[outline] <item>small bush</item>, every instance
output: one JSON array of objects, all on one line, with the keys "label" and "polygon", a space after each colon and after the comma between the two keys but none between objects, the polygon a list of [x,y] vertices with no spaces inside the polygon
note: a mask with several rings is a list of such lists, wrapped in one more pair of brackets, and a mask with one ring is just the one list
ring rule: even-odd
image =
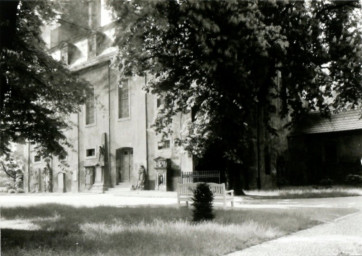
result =
[{"label": "small bush", "polygon": [[278,187],[280,188],[281,187],[289,185],[289,182],[286,178],[282,177],[278,177],[276,182]]},{"label": "small bush", "polygon": [[15,191],[18,193],[24,193],[25,191],[21,188],[19,188]]},{"label": "small bush", "polygon": [[345,180],[346,184],[351,185],[362,185],[362,175],[352,174],[348,174],[350,175],[347,175]]},{"label": "small bush", "polygon": [[331,188],[333,184],[333,180],[329,178],[326,178],[322,179],[319,183],[320,185],[326,188]]},{"label": "small bush", "polygon": [[16,193],[16,190],[11,188],[12,189],[8,189],[8,193],[12,193],[10,194],[15,193]]},{"label": "small bush", "polygon": [[193,193],[193,197],[192,199],[194,208],[193,211],[193,221],[197,222],[202,221],[212,220],[214,218],[213,209],[212,203],[214,198],[213,195],[212,191],[210,189],[209,185],[205,183],[199,183]]}]

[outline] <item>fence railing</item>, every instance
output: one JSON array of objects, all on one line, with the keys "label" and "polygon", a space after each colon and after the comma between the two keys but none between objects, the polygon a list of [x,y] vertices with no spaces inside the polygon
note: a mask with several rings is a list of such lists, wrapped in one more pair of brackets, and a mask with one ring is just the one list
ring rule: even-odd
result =
[{"label": "fence railing", "polygon": [[211,182],[220,183],[221,179],[220,171],[216,170],[204,170],[200,171],[186,172],[181,172],[181,183],[186,184],[184,183],[204,182]]}]

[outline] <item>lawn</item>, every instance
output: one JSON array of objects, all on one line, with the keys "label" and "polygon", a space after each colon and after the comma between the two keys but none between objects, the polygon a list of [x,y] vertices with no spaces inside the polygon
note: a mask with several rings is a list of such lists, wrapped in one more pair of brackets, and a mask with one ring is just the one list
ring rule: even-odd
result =
[{"label": "lawn", "polygon": [[2,255],[68,255],[173,255],[223,255],[229,252],[243,249],[259,243],[319,224],[323,221],[328,221],[355,211],[351,209],[324,208],[280,209],[215,210],[216,217],[213,222],[197,224],[192,223],[191,210],[186,208],[164,207],[143,207],[125,208],[109,207],[79,208],[55,204],[37,206],[9,208],[3,208],[1,212],[3,220],[16,220],[33,225],[33,230],[2,229],[1,234]]}]

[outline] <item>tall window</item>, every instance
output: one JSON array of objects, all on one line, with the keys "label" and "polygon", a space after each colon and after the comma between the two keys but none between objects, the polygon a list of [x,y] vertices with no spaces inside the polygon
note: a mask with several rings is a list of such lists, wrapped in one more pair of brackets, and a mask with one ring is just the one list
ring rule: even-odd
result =
[{"label": "tall window", "polygon": [[129,109],[129,87],[128,82],[129,81],[125,80],[119,85],[118,92],[118,117],[119,119],[128,117],[130,116]]},{"label": "tall window", "polygon": [[87,97],[85,109],[86,122],[86,126],[87,125],[95,123],[95,104],[94,93],[94,89],[93,87]]}]

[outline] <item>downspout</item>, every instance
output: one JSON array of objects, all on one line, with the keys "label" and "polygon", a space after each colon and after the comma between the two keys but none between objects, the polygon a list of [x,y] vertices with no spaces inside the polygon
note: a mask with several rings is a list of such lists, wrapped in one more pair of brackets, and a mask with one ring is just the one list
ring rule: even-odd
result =
[{"label": "downspout", "polygon": [[28,155],[27,160],[28,176],[28,182],[27,187],[28,185],[28,191],[26,192],[30,192],[30,181],[31,177],[30,170],[30,144],[28,141]]},{"label": "downspout", "polygon": [[259,101],[257,104],[257,140],[257,187],[259,191],[261,188],[261,170],[260,149],[260,114],[260,110]]},{"label": "downspout", "polygon": [[77,116],[77,138],[78,138],[77,142],[78,146],[77,152],[78,164],[78,168],[77,179],[78,191],[76,192],[80,192],[80,172],[81,174],[80,169],[81,169],[80,160],[80,124],[79,120],[80,122],[80,116],[79,118],[80,113],[78,111]]},{"label": "downspout", "polygon": [[[111,69],[110,67],[111,63],[109,60],[108,69],[108,117],[108,139],[107,166],[108,172],[107,182],[110,184],[107,184],[111,187],[113,187],[113,185],[111,179],[111,110],[110,112],[111,104],[111,80],[110,75]],[[116,181],[115,179],[115,183],[116,185]]]},{"label": "downspout", "polygon": [[[146,174],[148,177],[149,173],[149,157],[148,140],[148,107],[147,108],[148,104],[147,91],[145,94],[145,134],[146,142],[145,140],[146,146]],[[147,84],[147,74],[145,74],[145,87]]]}]

